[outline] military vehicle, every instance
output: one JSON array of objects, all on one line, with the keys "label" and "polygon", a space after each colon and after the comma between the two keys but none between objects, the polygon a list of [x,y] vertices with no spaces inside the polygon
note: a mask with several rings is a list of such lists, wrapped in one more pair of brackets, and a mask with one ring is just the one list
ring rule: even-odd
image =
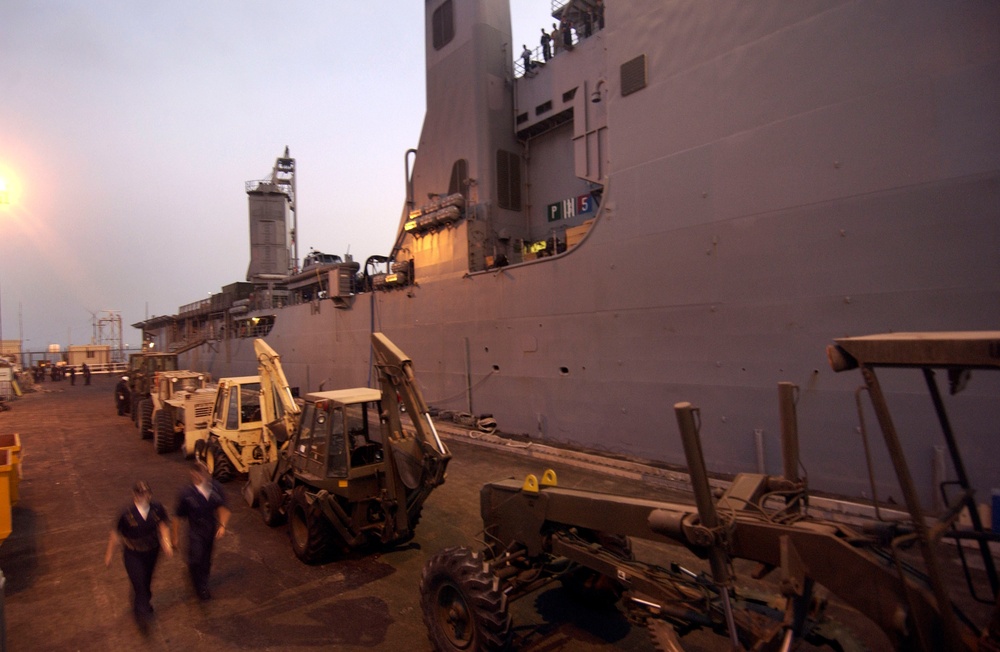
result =
[{"label": "military vehicle", "polygon": [[[906,511],[891,513],[878,499],[876,477],[871,477],[873,519],[853,527],[811,515],[807,483],[801,475],[796,412],[797,387],[790,383],[779,384],[783,461],[783,475],[739,473],[718,500],[713,497],[702,451],[700,412],[688,402],[674,405],[697,506],[668,503],[561,488],[553,472],[521,482],[510,480],[485,484],[480,495],[486,547],[479,553],[463,546],[443,550],[426,563],[421,580],[421,605],[430,638],[438,650],[499,650],[512,642],[509,605],[557,579],[622,603],[632,622],[646,624],[658,650],[682,651],[681,635],[699,627],[728,637],[731,649],[788,650],[803,640],[842,649],[860,649],[851,634],[825,617],[823,591],[830,591],[879,626],[895,649],[924,651],[1000,650],[1000,583],[990,548],[1000,536],[984,527],[953,423],[968,426],[968,419],[951,420],[935,374],[944,371],[952,395],[966,388],[972,371],[1000,369],[1000,331],[960,333],[907,333],[838,339],[827,351],[834,372],[860,367],[864,380],[857,405],[867,468],[873,468],[864,415],[874,412]],[[877,368],[889,386],[915,370],[922,376],[931,399],[922,405],[905,401],[905,409],[919,411],[929,427],[939,427],[951,467],[939,483],[941,505],[936,509],[921,504],[905,451],[917,449],[894,424]],[[635,560],[628,537],[683,546],[708,563],[707,572],[672,563],[667,567]],[[735,558],[759,563],[756,578],[778,570],[781,596],[755,596],[746,592],[747,582],[735,581]],[[948,399],[949,407],[976,406],[965,396]]]},{"label": "military vehicle", "polygon": [[[440,439],[414,377],[412,361],[380,332],[371,336],[380,389],[365,387],[307,393],[301,407],[294,401],[276,353],[261,339],[255,340],[264,395],[276,397],[276,401],[264,400],[266,424],[279,446],[276,460],[252,468],[247,493],[256,500],[266,524],[274,527],[289,519],[289,533],[294,554],[305,563],[319,562],[336,549],[358,548],[368,544],[393,545],[412,539],[425,501],[433,489],[442,484],[451,452]],[[413,432],[403,429],[400,400],[412,421]],[[280,405],[281,413],[270,412]]]},{"label": "military vehicle", "polygon": [[153,404],[150,396],[155,384],[155,376],[158,372],[178,370],[178,361],[177,354],[171,353],[162,353],[143,352],[130,355],[128,372],[127,372],[131,401],[130,413],[141,438],[146,439],[153,435],[152,426]]},{"label": "military vehicle", "polygon": [[238,474],[246,474],[252,465],[275,459],[276,451],[269,434],[263,429],[261,406],[261,383],[258,375],[220,379],[214,400],[207,439],[195,442],[195,455],[204,462],[214,477],[221,482],[227,482]]},{"label": "military vehicle", "polygon": [[163,371],[155,375],[155,391],[151,392],[150,399],[153,408],[151,420],[153,424],[154,446],[157,453],[167,453],[181,447],[186,457],[194,456],[196,443],[207,439],[209,421],[216,396],[216,387],[210,384],[210,378],[207,374],[190,371]]}]

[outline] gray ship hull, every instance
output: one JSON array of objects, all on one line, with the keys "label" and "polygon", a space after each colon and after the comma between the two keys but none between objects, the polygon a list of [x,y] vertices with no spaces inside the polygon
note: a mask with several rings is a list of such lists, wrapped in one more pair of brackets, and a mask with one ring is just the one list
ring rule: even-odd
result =
[{"label": "gray ship hull", "polygon": [[[442,2],[427,0],[428,113],[412,175],[411,199],[444,190],[456,159],[467,160],[474,210],[467,219],[418,238],[401,230],[396,258],[411,257],[415,283],[396,290],[359,293],[348,310],[320,301],[253,313],[275,315],[267,341],[281,355],[287,377],[303,391],[370,383],[369,332],[383,331],[413,358],[426,399],[438,408],[494,414],[501,430],[543,441],[674,464],[684,463],[671,405],[686,400],[701,408],[702,439],[711,472],[780,471],[777,382],[790,380],[800,386],[798,409],[803,464],[812,487],[853,497],[869,493],[854,393],[859,377],[831,372],[823,351],[833,338],[889,331],[996,330],[1000,324],[1000,6],[991,2],[767,2],[748,5],[650,0],[608,4],[607,27],[521,79],[511,71],[506,3],[495,0],[456,3],[454,42],[437,49],[431,41],[432,17]],[[951,399],[974,486],[998,487],[996,430],[1000,384],[977,376],[966,391]],[[888,387],[918,484],[931,501],[936,447],[932,411],[919,391],[923,378],[889,374]],[[600,208],[563,225],[583,236],[557,256],[517,256],[511,243],[544,240],[553,227],[544,207],[599,188]],[[213,340],[185,354],[188,365],[222,376],[254,373],[252,338]],[[516,150],[524,158],[523,206],[509,211],[498,196],[498,150]],[[624,95],[622,65],[643,56],[643,87]],[[881,478],[890,477],[885,453],[874,451]],[[881,498],[900,499],[892,484],[879,486]],[[498,250],[510,264],[495,264]]]}]

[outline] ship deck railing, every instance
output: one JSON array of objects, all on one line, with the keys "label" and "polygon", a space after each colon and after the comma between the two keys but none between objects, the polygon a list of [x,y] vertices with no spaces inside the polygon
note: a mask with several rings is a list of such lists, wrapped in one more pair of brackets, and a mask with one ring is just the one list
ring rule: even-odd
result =
[{"label": "ship deck railing", "polygon": [[[560,22],[567,17],[571,19],[580,15],[581,11],[596,6],[595,0],[551,0],[552,15],[555,20]],[[531,49],[530,69],[526,69],[524,59],[520,51],[514,60],[513,67],[515,78],[529,76],[547,63],[542,47],[540,44]],[[582,36],[582,22],[574,21],[571,42],[574,47],[588,37]],[[549,61],[556,57],[567,53],[561,41],[558,49],[554,43],[550,43],[551,57]],[[597,33],[598,27],[594,24],[592,35]],[[548,26],[543,26],[548,34]]]}]

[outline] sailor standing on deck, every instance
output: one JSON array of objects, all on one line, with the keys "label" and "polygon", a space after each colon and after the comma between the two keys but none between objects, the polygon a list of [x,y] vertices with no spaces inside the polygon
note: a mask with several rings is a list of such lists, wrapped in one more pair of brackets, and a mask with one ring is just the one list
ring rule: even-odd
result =
[{"label": "sailor standing on deck", "polygon": [[541,28],[541,36],[540,41],[543,52],[543,59],[547,62],[552,58],[551,43],[551,36],[546,32],[545,28]]},{"label": "sailor standing on deck", "polygon": [[565,20],[560,25],[563,41],[563,48],[568,51],[570,51],[574,49],[573,40],[573,23],[569,20]]},{"label": "sailor standing on deck", "polygon": [[213,479],[206,466],[201,461],[196,461],[190,470],[191,482],[180,491],[175,514],[177,518],[174,522],[173,535],[175,547],[179,539],[179,519],[188,519],[188,541],[187,560],[194,589],[198,597],[203,601],[211,598],[209,587],[209,579],[214,542],[225,534],[226,526],[231,514],[226,505],[225,498],[221,485]]},{"label": "sailor standing on deck", "polygon": [[173,555],[169,536],[169,517],[163,505],[151,500],[152,493],[148,484],[142,480],[133,486],[133,502],[121,512],[111,531],[104,563],[109,567],[116,547],[122,546],[124,564],[133,589],[133,612],[138,625],[145,631],[154,615],[151,603],[151,582],[161,547],[169,557]]}]

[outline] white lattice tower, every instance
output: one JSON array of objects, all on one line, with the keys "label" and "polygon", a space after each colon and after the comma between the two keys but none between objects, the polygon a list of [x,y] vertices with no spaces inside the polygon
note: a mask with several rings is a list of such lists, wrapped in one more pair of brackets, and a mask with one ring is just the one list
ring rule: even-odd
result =
[{"label": "white lattice tower", "polygon": [[97,344],[101,345],[108,344],[111,352],[111,360],[114,362],[124,362],[124,355],[122,337],[122,324],[120,311],[114,310],[104,310],[102,315],[98,320]]}]

